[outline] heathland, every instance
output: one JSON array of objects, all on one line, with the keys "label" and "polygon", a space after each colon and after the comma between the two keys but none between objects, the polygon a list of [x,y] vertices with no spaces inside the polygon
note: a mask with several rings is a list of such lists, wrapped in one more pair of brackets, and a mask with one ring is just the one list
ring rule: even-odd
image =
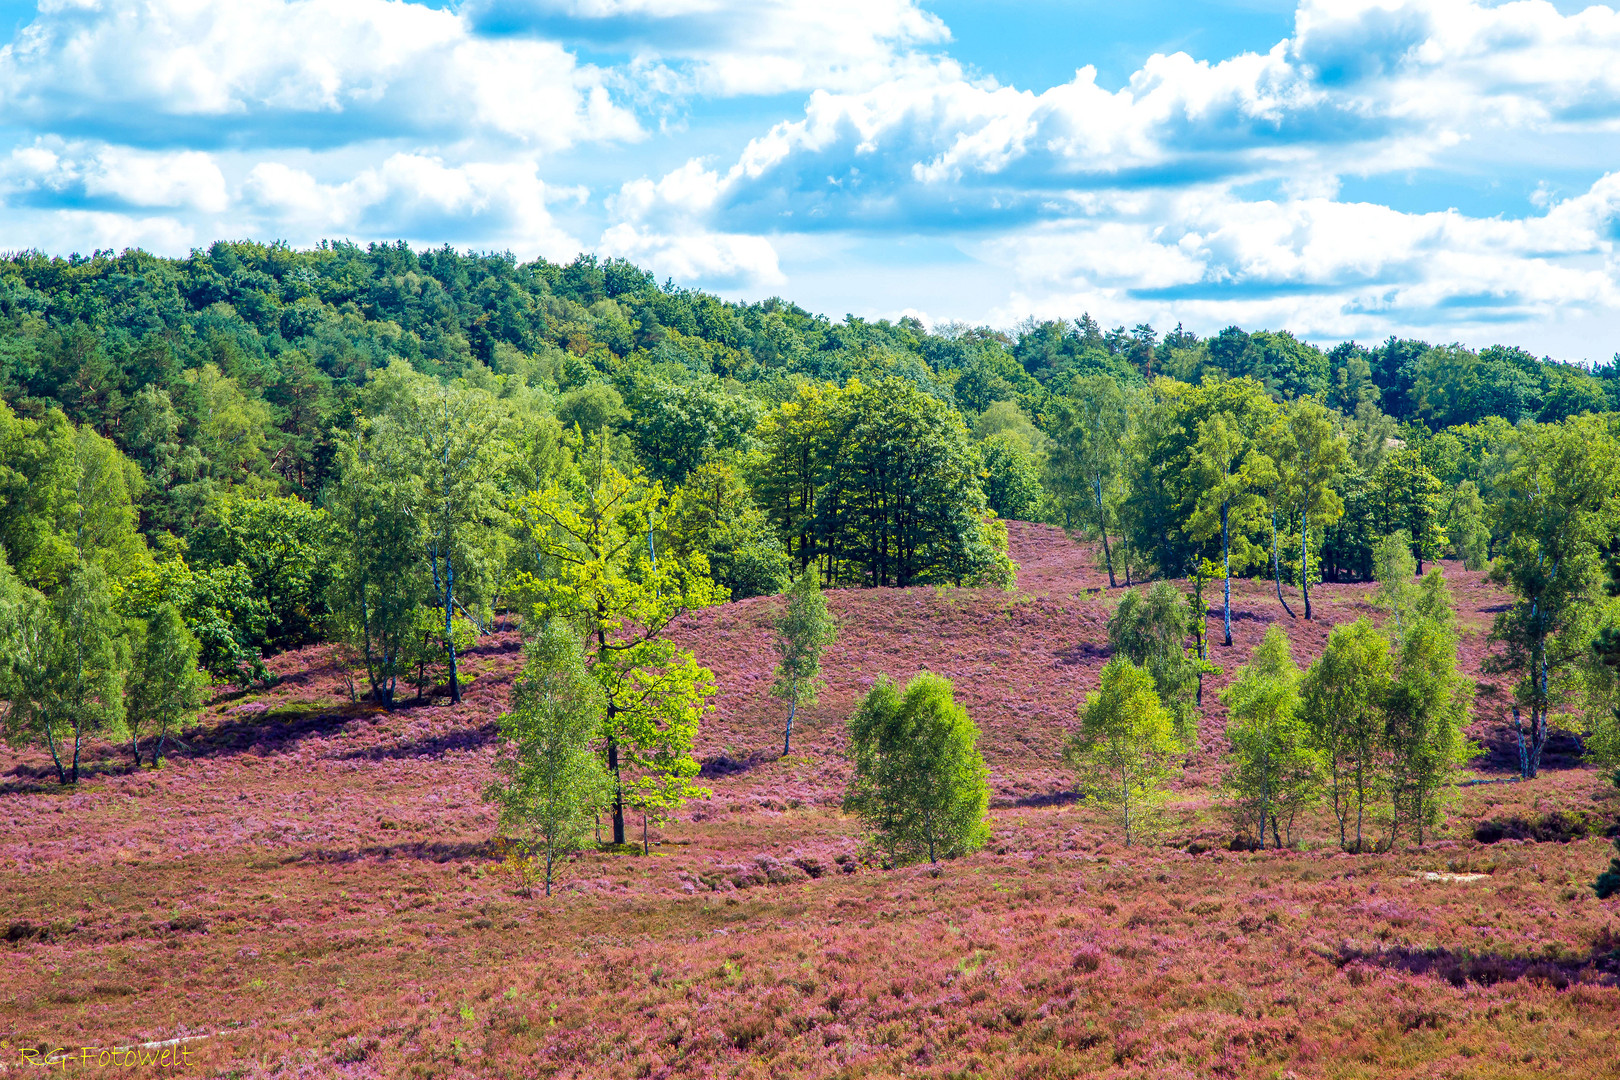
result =
[{"label": "heathland", "polygon": [[[183,1039],[199,1074],[244,1076],[1444,1076],[1612,1076],[1620,962],[1615,911],[1588,887],[1620,812],[1615,786],[1555,736],[1536,780],[1519,783],[1504,679],[1479,670],[1493,616],[1510,598],[1480,574],[1446,563],[1458,609],[1463,670],[1480,684],[1470,732],[1481,745],[1434,839],[1388,852],[1345,855],[1319,813],[1294,850],[1239,851],[1215,788],[1225,715],[1217,694],[1206,694],[1201,749],[1174,788],[1157,844],[1129,848],[1074,792],[1060,749],[1109,654],[1105,625],[1118,600],[1090,549],[1048,526],[1013,524],[1009,551],[1020,568],[1016,589],[900,588],[829,591],[841,633],[825,658],[828,688],[802,715],[793,753],[780,756],[782,705],[771,698],[773,596],[734,602],[681,616],[671,635],[714,671],[719,691],[694,748],[712,793],[649,831],[650,850],[587,851],[565,865],[552,899],[518,897],[493,848],[494,811],[483,802],[503,707],[522,656],[519,634],[499,629],[468,649],[463,702],[355,703],[328,645],[272,657],[273,686],[214,697],[159,770],[134,770],[120,746],[93,743],[79,786],[58,785],[48,756],[20,755],[0,787],[0,908],[8,975],[0,1003],[8,1070],[22,1053]],[[980,729],[993,791],[989,845],[939,866],[880,867],[839,805],[847,778],[843,723],[879,672],[903,679],[923,669],[946,675]],[[1211,646],[1223,686],[1273,622],[1287,623],[1302,664],[1321,650],[1329,625],[1380,614],[1366,585],[1321,585],[1313,623],[1288,618],[1265,581],[1235,583],[1232,647]]]}]

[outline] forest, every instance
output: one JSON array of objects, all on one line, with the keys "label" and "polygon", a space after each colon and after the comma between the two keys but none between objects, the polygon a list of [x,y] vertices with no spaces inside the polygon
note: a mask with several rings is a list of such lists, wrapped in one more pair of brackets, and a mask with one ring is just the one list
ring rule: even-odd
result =
[{"label": "forest", "polygon": [[[4,444],[0,538],[12,632],[27,637],[39,670],[13,670],[9,733],[45,740],[66,781],[88,731],[126,730],[138,762],[142,723],[162,733],[195,694],[192,676],[173,672],[156,700],[138,691],[170,657],[191,652],[216,682],[265,680],[264,656],[324,639],[345,642],[376,703],[443,681],[459,700],[456,652],[507,614],[541,620],[593,608],[599,647],[628,625],[636,647],[613,649],[621,679],[671,662],[655,643],[682,610],[780,591],[809,570],[824,587],[1014,584],[1004,521],[1048,522],[1099,542],[1110,585],[1183,577],[1222,581],[1249,575],[1298,589],[1307,620],[1312,583],[1372,580],[1378,543],[1399,532],[1417,566],[1445,557],[1494,572],[1518,597],[1496,630],[1521,678],[1529,776],[1555,709],[1592,730],[1600,754],[1612,745],[1612,663],[1620,651],[1603,573],[1615,546],[1614,457],[1620,366],[1577,367],[1504,346],[1474,350],[1407,340],[1319,349],[1284,331],[1105,329],[1087,313],[1071,323],[1026,321],[1014,334],[981,327],[824,318],[778,298],[747,305],[665,283],[621,260],[518,264],[511,256],[330,242],[310,250],[223,241],[180,261],[132,251],[57,258],[26,251],[0,262],[0,444]],[[678,700],[697,708],[701,678],[688,670]],[[71,648],[76,659],[53,675],[47,653]]]},{"label": "forest", "polygon": [[[482,896],[474,931],[563,917],[587,948],[629,950],[585,978],[671,1000],[711,976],[736,1013],[710,1042],[630,1039],[640,1062],[714,1061],[771,1047],[826,1071],[892,1048],[1017,1046],[1030,1062],[1095,1050],[1113,1061],[1298,1061],[1309,1053],[1237,1005],[1243,1031],[1204,1046],[1168,1011],[1149,1051],[1128,1019],[1035,1021],[1018,982],[993,976],[991,932],[1033,941],[1118,914],[1122,939],[1058,956],[1058,996],[1144,994],[1157,933],[1175,920],[1230,925],[1217,941],[1258,941],[1294,916],[1243,914],[1210,875],[1207,852],[1305,860],[1294,895],[1325,904],[1315,858],[1361,859],[1342,875],[1395,875],[1394,853],[1451,851],[1492,785],[1558,773],[1520,816],[1481,820],[1477,846],[1511,834],[1598,837],[1570,777],[1620,771],[1620,365],[1400,339],[1320,348],[1282,330],[1105,328],[1090,315],[1000,329],[817,316],[783,299],[735,303],[584,254],[568,265],[398,245],[218,243],[178,260],[132,251],[60,258],[27,251],[0,259],[0,699],[18,836],[123,836],[118,799],[180,800],[190,818],[285,797],[287,821],[328,816],[285,861],[226,866],[209,918],[246,931],[266,902],[330,904],[398,928]],[[702,905],[668,917],[724,927],[737,893],[819,886],[817,925],[874,912],[883,873],[980,930],[971,960],[939,959],[975,996],[941,1005],[957,1034],[888,1031],[884,1002],[924,991],[896,970],[858,1002],[836,994],[804,1015],[760,1012],[763,997],[817,981],[781,973],[750,983],[754,952],[663,942],[650,969],[625,928],[648,914],[675,823],[690,838],[673,889]],[[1373,947],[1347,941],[1330,959],[1359,988],[1379,964],[1468,986],[1525,980],[1612,988],[1613,938],[1528,960],[1406,947],[1429,918],[1375,897],[1380,876],[1343,919],[1387,920]],[[541,1039],[587,1072],[619,1074],[628,1058],[564,1031],[522,1012],[527,997],[491,988],[450,1017],[488,1016],[492,1054]],[[72,923],[32,921],[81,901],[33,890],[7,942],[123,941],[110,899]],[[323,1026],[324,1063],[409,1062],[427,1020],[377,1019],[385,1042]],[[1114,900],[1045,922],[1082,837]],[[1620,892],[1620,857],[1606,873],[1572,844],[1563,905]],[[939,884],[945,861],[1028,880],[1016,898],[974,876]],[[1393,997],[1349,1041],[1362,1046],[1411,1020]],[[573,914],[520,915],[509,899],[568,889]],[[398,860],[449,868],[406,906]],[[178,866],[230,857],[175,823]],[[178,943],[198,926],[177,901],[150,932]],[[1487,872],[1563,889],[1535,865],[1502,857]],[[1421,880],[1474,882],[1477,858],[1452,856]],[[464,1041],[430,1022],[444,1068],[466,1065]],[[353,851],[331,852],[321,838],[352,833],[350,807],[366,818]],[[1585,998],[1568,997],[1569,1040],[1591,1033]],[[73,896],[101,897],[100,869],[74,870]],[[1324,992],[1289,951],[1299,1001]],[[17,841],[18,875],[31,874],[42,840]],[[287,892],[236,896],[264,870]],[[1242,870],[1260,897],[1280,862]],[[866,1050],[831,1033],[846,1021],[876,1040]],[[1153,906],[1183,884],[1214,898]],[[159,863],[133,840],[107,858]],[[486,816],[438,819],[466,798]],[[555,979],[550,947],[524,962]],[[290,844],[279,824],[252,851]],[[221,768],[237,792],[215,807]],[[371,992],[392,1002],[392,971]]]}]

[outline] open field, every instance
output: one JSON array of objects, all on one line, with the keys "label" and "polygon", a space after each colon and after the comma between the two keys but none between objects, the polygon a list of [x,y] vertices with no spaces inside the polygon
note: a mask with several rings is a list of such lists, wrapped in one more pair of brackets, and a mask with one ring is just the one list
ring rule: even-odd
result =
[{"label": "open field", "polygon": [[[829,593],[843,631],[827,662],[831,685],[797,730],[793,755],[779,758],[781,708],[770,700],[769,599],[698,612],[679,627],[722,688],[699,744],[714,795],[652,835],[653,855],[590,853],[564,869],[564,890],[552,900],[517,898],[492,857],[493,812],[479,801],[493,753],[494,724],[522,654],[513,632],[486,638],[468,660],[476,678],[459,708],[424,703],[389,714],[354,704],[321,648],[277,658],[275,688],[217,700],[162,771],[130,771],[126,749],[98,746],[78,791],[57,789],[42,754],[9,752],[0,774],[0,1069],[29,1076],[21,1051],[114,1047],[194,1036],[179,1072],[201,1076],[859,1076],[1600,1077],[1620,1072],[1620,908],[1590,893],[1620,814],[1617,790],[1557,741],[1537,782],[1463,787],[1437,842],[1381,855],[1336,854],[1322,814],[1299,852],[1237,853],[1213,791],[1224,719],[1215,693],[1275,619],[1287,621],[1301,663],[1319,651],[1330,625],[1369,613],[1366,586],[1321,586],[1314,623],[1287,619],[1265,581],[1235,585],[1235,647],[1212,649],[1227,674],[1210,681],[1201,748],[1181,781],[1162,846],[1125,850],[1072,794],[1059,749],[1108,654],[1104,628],[1114,598],[1085,551],[1051,528],[1014,525],[1017,594],[924,589]],[[840,815],[842,720],[879,672],[905,679],[925,666],[950,677],[981,730],[995,790],[990,848],[944,867],[884,871],[863,863],[856,824]],[[1492,781],[1510,775],[1504,692],[1485,680],[1473,735],[1488,747],[1468,776]],[[1448,566],[1476,675],[1491,615],[1507,598],[1476,576]],[[94,1052],[62,1072],[99,1075]]]}]

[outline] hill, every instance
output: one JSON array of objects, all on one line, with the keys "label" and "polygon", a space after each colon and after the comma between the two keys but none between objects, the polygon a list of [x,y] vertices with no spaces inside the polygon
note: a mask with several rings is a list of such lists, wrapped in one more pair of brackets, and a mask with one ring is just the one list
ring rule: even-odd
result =
[{"label": "hill", "polygon": [[[494,855],[492,811],[479,800],[493,753],[494,725],[522,656],[512,629],[485,637],[467,658],[475,678],[459,708],[437,699],[387,712],[352,702],[326,645],[277,656],[273,689],[217,698],[162,771],[132,771],[116,746],[96,747],[89,780],[59,789],[40,754],[22,753],[0,783],[0,914],[11,971],[0,1035],[5,1055],[173,1040],[207,1076],[588,1076],[1434,1076],[1610,1075],[1620,964],[1614,912],[1585,888],[1620,812],[1613,786],[1561,756],[1532,784],[1480,783],[1462,789],[1439,841],[1385,855],[1339,855],[1317,828],[1300,851],[1235,853],[1212,788],[1223,715],[1208,693],[1201,750],[1180,784],[1163,846],[1125,849],[1072,792],[1059,747],[1107,655],[1105,619],[1118,594],[1058,529],[1014,523],[1010,546],[1022,569],[1017,593],[924,587],[830,592],[843,631],[827,665],[831,682],[789,757],[779,757],[780,706],[768,700],[770,598],[731,603],[685,617],[678,633],[716,673],[721,690],[698,747],[713,796],[648,836],[652,853],[588,853],[566,868],[564,890],[550,901],[517,898]],[[925,667],[949,676],[980,729],[995,788],[991,847],[938,869],[881,870],[864,859],[855,822],[840,815],[842,720],[879,671],[903,678]],[[1234,647],[1215,651],[1228,677],[1282,612],[1262,582],[1237,584]],[[1329,624],[1369,613],[1366,585],[1323,585],[1315,624],[1287,621],[1301,662],[1320,649]],[[1476,575],[1448,566],[1466,630],[1465,662],[1476,675],[1490,614],[1506,597]],[[1499,694],[1481,689],[1474,735],[1500,740]],[[1505,780],[1500,752],[1474,762],[1471,779]]]}]

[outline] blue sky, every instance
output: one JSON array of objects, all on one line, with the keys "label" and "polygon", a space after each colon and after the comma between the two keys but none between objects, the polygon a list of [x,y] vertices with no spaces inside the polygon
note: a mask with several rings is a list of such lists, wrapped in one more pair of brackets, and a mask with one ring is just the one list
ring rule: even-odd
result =
[{"label": "blue sky", "polygon": [[1620,344],[1620,13],[1574,2],[1458,0],[1114,0],[468,0],[436,4],[393,0],[0,0],[0,247],[66,252],[135,245],[178,255],[218,237],[396,239],[566,259],[582,249],[630,258],[678,281],[746,299],[780,293],[819,311],[1012,326],[1024,318],[1093,315],[1109,325],[1284,327],[1317,341],[1409,334],[1477,345],[1503,341],[1567,359],[1606,361]]}]

